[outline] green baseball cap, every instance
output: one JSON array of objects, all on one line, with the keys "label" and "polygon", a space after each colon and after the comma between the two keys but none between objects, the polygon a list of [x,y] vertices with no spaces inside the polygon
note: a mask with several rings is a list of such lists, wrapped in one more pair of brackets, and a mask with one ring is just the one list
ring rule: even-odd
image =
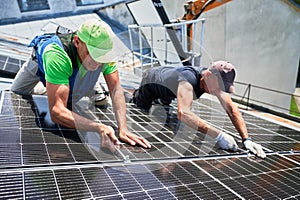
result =
[{"label": "green baseball cap", "polygon": [[112,62],[114,58],[113,59],[112,55],[107,55],[113,48],[114,39],[115,35],[111,29],[111,27],[102,20],[100,19],[89,19],[84,22],[80,27],[77,32],[77,34],[81,41],[85,43],[89,52],[89,53],[94,60],[98,62]]}]

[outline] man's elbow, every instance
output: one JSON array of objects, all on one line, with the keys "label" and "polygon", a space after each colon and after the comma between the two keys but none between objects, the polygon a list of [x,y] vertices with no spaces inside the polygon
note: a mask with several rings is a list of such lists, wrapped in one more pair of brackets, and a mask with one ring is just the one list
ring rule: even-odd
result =
[{"label": "man's elbow", "polygon": [[62,112],[58,109],[54,107],[53,106],[50,110],[50,117],[52,121],[52,122],[60,124],[59,123],[59,117],[60,119],[59,115],[60,116]]},{"label": "man's elbow", "polygon": [[232,116],[238,114],[239,112],[238,108],[236,107],[238,106],[232,105],[231,106],[227,106],[226,109],[226,114],[227,112],[228,116]]},{"label": "man's elbow", "polygon": [[183,122],[184,122],[188,115],[189,111],[185,109],[178,109],[178,119]]}]

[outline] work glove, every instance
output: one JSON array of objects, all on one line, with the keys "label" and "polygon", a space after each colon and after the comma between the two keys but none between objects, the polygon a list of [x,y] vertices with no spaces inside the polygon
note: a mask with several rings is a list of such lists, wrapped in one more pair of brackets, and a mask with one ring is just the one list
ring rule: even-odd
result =
[{"label": "work glove", "polygon": [[265,152],[263,150],[261,145],[254,142],[253,142],[251,138],[248,138],[243,140],[243,145],[244,143],[245,148],[254,154],[261,158],[265,158],[266,156]]},{"label": "work glove", "polygon": [[219,145],[221,149],[228,150],[236,151],[238,146],[236,142],[233,137],[223,132],[220,132],[218,136],[215,139],[217,140],[217,144]]}]

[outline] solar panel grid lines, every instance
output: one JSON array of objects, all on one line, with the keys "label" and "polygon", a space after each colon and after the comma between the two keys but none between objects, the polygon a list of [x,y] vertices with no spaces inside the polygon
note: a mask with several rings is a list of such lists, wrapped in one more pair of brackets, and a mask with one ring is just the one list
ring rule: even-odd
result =
[{"label": "solar panel grid lines", "polygon": [[[270,132],[282,135],[283,136],[293,135],[297,133],[299,133],[300,130],[298,128],[290,126],[287,123],[284,127],[280,122],[275,121],[271,119],[267,119],[263,117],[259,116],[253,116],[253,114],[248,112],[247,113],[243,112],[243,115],[246,120],[255,126],[261,128],[259,129],[265,130],[268,132]],[[300,139],[299,134],[297,140],[299,140]]]},{"label": "solar panel grid lines", "polygon": [[262,179],[263,174],[262,176],[252,176],[246,177],[248,178],[241,181],[246,182],[245,184],[249,184],[249,188],[253,188],[252,190],[259,194],[261,194],[261,197],[265,199],[270,198],[283,198],[289,195],[289,194],[285,192],[286,191],[280,189],[281,187],[288,188],[290,187],[286,185],[281,185],[279,188],[278,185],[279,181],[275,181],[278,183],[276,184],[272,184],[272,182],[270,182],[270,178],[266,176],[263,178]]},{"label": "solar panel grid lines", "polygon": [[0,174],[0,197],[4,199],[23,199],[23,188],[22,173],[2,173],[4,174]]},{"label": "solar panel grid lines", "polygon": [[47,150],[46,151],[46,146],[43,144],[22,144],[22,165],[28,165],[28,166],[32,165],[34,166],[40,164],[40,165],[49,164],[50,162]]},{"label": "solar panel grid lines", "polygon": [[300,165],[300,154],[298,153],[292,153],[294,154],[284,155],[285,157],[286,158],[293,162],[298,163],[296,164]]},{"label": "solar panel grid lines", "polygon": [[[139,135],[149,137],[153,142],[153,149],[145,149],[122,144],[120,150],[123,155],[129,155],[130,161],[125,163],[124,156],[118,154],[114,155],[106,152],[92,151],[82,139],[74,130],[58,126],[50,128],[43,127],[43,119],[39,115],[39,110],[28,100],[9,92],[4,92],[6,100],[1,101],[17,110],[26,110],[26,114],[0,114],[0,120],[14,125],[0,128],[0,134],[5,135],[9,131],[11,138],[0,138],[0,148],[3,147],[3,153],[0,149],[0,179],[5,180],[8,174],[18,175],[14,182],[23,183],[22,187],[11,184],[4,186],[0,184],[0,195],[4,194],[6,190],[13,191],[16,197],[33,199],[39,197],[46,199],[84,198],[91,199],[132,199],[136,198],[155,199],[198,199],[220,199],[279,198],[284,199],[299,196],[299,155],[298,151],[291,151],[286,144],[297,145],[297,140],[290,138],[281,132],[277,134],[275,126],[272,126],[274,130],[261,129],[264,133],[257,132],[253,135],[270,141],[258,142],[264,145],[267,144],[271,147],[278,145],[278,151],[269,151],[266,159],[262,160],[248,155],[244,151],[235,153],[220,150],[213,145],[206,141],[203,134],[197,134],[193,131],[182,126],[174,132],[171,128],[164,126],[165,124],[133,107],[129,112],[128,117],[130,130]],[[106,110],[97,110],[96,115],[104,122],[116,127],[116,125],[110,105]],[[285,133],[298,134],[279,128]],[[260,130],[259,126],[253,125],[252,128]],[[47,182],[43,183],[43,177],[47,177]],[[69,175],[75,179],[70,182]],[[33,129],[32,123],[37,124]],[[9,145],[3,141],[10,141]],[[221,122],[223,119],[216,116]],[[101,190],[101,187],[110,189]],[[78,186],[82,189],[75,190]],[[175,115],[172,120],[176,121]],[[127,104],[130,108],[132,104]]]},{"label": "solar panel grid lines", "polygon": [[91,198],[91,194],[89,189],[80,171],[80,169],[74,168],[72,169],[64,169],[54,170],[56,180],[58,185],[59,191],[63,199],[69,198],[78,199],[82,199]]},{"label": "solar panel grid lines", "polygon": [[[182,171],[183,169],[180,168],[176,163],[164,163],[166,164],[156,165],[152,165],[148,166],[156,177],[167,187],[168,191],[172,193],[175,196],[180,199],[188,199],[190,198],[195,199],[197,196],[188,188],[188,184],[192,184],[190,183],[185,184],[182,182],[187,182],[187,177],[192,177],[190,173],[189,175],[186,170]],[[176,177],[176,176],[179,172],[180,171],[184,172],[183,173],[180,177]],[[162,178],[161,173],[163,173],[163,177]],[[179,171],[177,171],[178,169],[177,168],[179,167]],[[176,169],[173,171],[174,167]],[[192,181],[190,182],[194,181],[196,180],[190,180]],[[150,191],[147,193],[151,193]],[[157,199],[161,199],[163,198],[159,198]]]},{"label": "solar panel grid lines", "polygon": [[[254,126],[259,128],[260,130],[260,131],[264,129],[268,132],[275,130],[278,130],[278,127],[291,131],[294,131],[292,130],[284,127],[280,127],[280,125],[276,124],[273,122],[269,122],[266,120],[257,116],[250,115],[249,113],[245,113],[244,111],[241,111],[244,118],[248,119],[246,120],[245,120],[248,126],[248,124],[254,125]],[[207,105],[213,105],[216,107],[220,107],[220,109],[219,112],[225,114],[224,112],[220,111],[223,108],[221,108],[219,103],[211,99],[212,100],[205,98],[207,99],[202,99],[199,101],[197,101],[195,102],[201,104],[198,106],[202,107],[201,106],[203,107],[203,104]],[[210,112],[206,112],[206,114],[211,114],[211,111]],[[225,116],[226,121],[229,121],[226,119],[230,119]],[[212,109],[208,106],[208,110],[210,110]],[[215,118],[218,118],[218,115],[216,115]],[[200,113],[200,114],[204,111],[199,111]],[[200,110],[202,109],[198,109],[196,110]],[[217,109],[216,111],[218,111]],[[249,122],[251,123],[248,123]]]},{"label": "solar panel grid lines", "polygon": [[[85,168],[81,169],[83,176],[86,177],[87,184],[88,184],[93,195],[97,197],[102,196],[112,196],[117,194],[121,194],[120,191],[119,191],[111,178],[104,169],[105,168],[96,167],[92,167],[94,168]],[[97,174],[96,176],[94,175]]]},{"label": "solar panel grid lines", "polygon": [[[295,195],[299,194],[299,182],[296,185],[295,181],[291,181],[290,177],[287,181],[287,179],[286,177],[278,176],[276,175],[281,174],[277,172],[272,172],[267,175],[269,176],[262,175],[262,179],[267,179],[270,184],[266,187],[264,187],[269,189],[267,190],[271,190],[272,187],[274,187],[277,194],[278,191],[283,191],[277,195],[282,198],[286,198],[290,196],[291,195]],[[288,174],[283,171],[284,172],[280,172],[285,175],[288,176]],[[297,181],[299,181],[299,178],[298,179]],[[291,172],[294,173],[294,172],[295,171]]]},{"label": "solar panel grid lines", "polygon": [[266,142],[260,142],[260,143],[264,148],[269,149],[274,152],[288,151],[291,152],[299,152],[300,148],[299,146],[299,142],[276,142],[268,141]]},{"label": "solar panel grid lines", "polygon": [[[154,146],[158,146],[163,147],[165,151],[170,151],[169,147],[168,142],[173,141],[171,140],[175,138],[169,138],[175,135],[165,128],[164,128],[162,123],[152,122],[151,117],[149,118],[145,118],[140,112],[136,112],[136,108],[130,107],[129,108],[129,117],[133,118],[138,119],[137,123],[131,124],[129,122],[129,128],[131,129],[137,126],[143,131],[149,135],[145,136],[147,135],[140,135],[145,137],[145,139],[149,139],[147,137],[151,136],[151,138],[156,138],[154,139],[160,143],[154,143]],[[181,155],[180,152],[179,152],[172,150],[171,154],[176,155],[178,154]],[[143,118],[140,118],[140,116],[143,116]],[[151,133],[153,134],[149,134],[149,132]],[[136,133],[139,134],[139,132]],[[162,155],[164,154],[163,152]]]},{"label": "solar panel grid lines", "polygon": [[75,163],[87,163],[92,162],[92,163],[97,161],[97,160],[88,150],[85,146],[86,145],[80,144],[69,144],[69,149],[70,147],[71,152],[73,152],[74,160],[75,158]]},{"label": "solar panel grid lines", "polygon": [[22,157],[20,153],[21,151],[21,145],[19,144],[0,144],[0,169],[3,168],[9,167],[18,166],[22,165]]},{"label": "solar panel grid lines", "polygon": [[[269,151],[280,151],[286,147],[285,145],[287,145],[291,147],[289,148],[297,151],[300,149],[297,145],[300,138],[299,137],[296,133],[299,131],[289,129],[289,132],[291,132],[295,134],[294,138],[290,138],[290,137],[286,135],[282,135],[280,131],[277,130],[284,129],[288,129],[279,125],[274,125],[274,123],[263,120],[264,122],[262,123],[265,127],[260,126],[255,122],[259,122],[263,121],[259,118],[255,118],[248,114],[244,114],[244,117],[248,128],[250,125],[249,132],[251,137],[253,136],[253,139],[258,142],[262,144],[265,149]],[[253,127],[257,127],[257,130],[261,133],[257,133],[255,130],[253,135],[252,135]],[[271,129],[265,128],[269,126],[270,126],[274,129]],[[248,119],[249,115],[251,120],[253,121],[249,123],[250,120]],[[272,146],[272,148],[268,149],[269,146]],[[280,143],[276,145],[275,146],[276,143]],[[262,133],[264,134],[259,134]],[[270,141],[272,142],[267,142]]]},{"label": "solar panel grid lines", "polygon": [[[292,141],[299,141],[296,139],[291,138],[287,135],[281,133],[277,127],[276,129],[274,128],[273,130],[258,126],[257,124],[251,123],[250,126],[248,122],[247,124],[247,127],[249,132],[254,135],[261,135],[267,137],[275,137],[276,139],[276,141],[287,141],[285,140]],[[289,132],[293,133],[291,134],[296,134],[297,132],[298,131],[289,129]],[[247,117],[246,120],[248,120]],[[298,138],[299,140],[300,138],[300,137]],[[270,121],[269,123],[271,123]],[[254,127],[256,128],[253,128]]]},{"label": "solar panel grid lines", "polygon": [[[240,137],[235,128],[231,122],[229,117],[227,116],[222,107],[219,106],[221,105],[215,102],[212,102],[212,106],[213,104],[215,109],[213,109],[206,106],[204,108],[202,104],[202,100],[200,100],[196,101],[198,109],[194,108],[194,112],[201,118],[205,120],[208,124],[220,130],[222,130],[229,134],[233,136],[234,138],[239,139]],[[207,103],[209,101],[208,99],[204,99],[203,101]]]},{"label": "solar panel grid lines", "polygon": [[0,70],[2,70],[2,71],[14,74],[16,74],[19,70],[23,64],[25,62],[22,60],[16,59],[8,56],[0,55]]},{"label": "solar panel grid lines", "polygon": [[[193,156],[198,156],[200,152],[200,155],[204,153],[204,151],[200,149],[202,148],[207,149],[207,147],[200,147],[199,143],[197,146],[199,147],[195,148],[194,144],[191,144],[193,141],[195,137],[195,132],[197,131],[193,130],[191,132],[191,137],[188,139],[185,147],[188,148],[193,149],[194,153],[192,153],[188,150],[181,147],[182,144],[184,144],[180,141],[184,141],[189,137],[186,137],[187,134],[186,129],[189,133],[191,129],[189,130],[187,127],[183,126],[184,127],[182,132],[185,134],[179,134],[181,130],[178,130],[176,134],[172,133],[174,131],[167,131],[169,132],[161,131],[161,130],[165,130],[162,128],[163,124],[162,122],[151,123],[152,126],[152,124],[157,124],[160,130],[159,131],[154,131],[160,133],[158,135],[158,136],[160,139],[166,141],[166,144],[171,145],[172,145],[174,150],[175,149],[179,150],[179,152],[185,152],[184,156],[189,156],[185,153],[190,152],[189,154]],[[178,148],[174,148],[174,144],[173,142],[168,142],[171,140],[176,141],[176,144]],[[154,128],[153,130],[149,124],[150,128],[150,132],[153,132],[154,130]],[[150,119],[153,118],[150,114]],[[138,121],[141,122],[143,122],[143,120]],[[145,123],[144,126],[147,126]],[[149,121],[148,117],[147,120]],[[204,150],[207,151],[209,150]]]},{"label": "solar panel grid lines", "polygon": [[[92,185],[97,188],[91,181],[87,176],[93,179],[102,184],[101,179],[98,181],[99,176],[104,178],[103,181],[107,183],[111,178],[104,177],[103,172],[101,173],[102,175],[96,175],[99,170],[105,170],[109,177],[117,176],[111,180],[115,179],[112,183],[118,182],[116,177],[124,178],[125,177],[133,177],[133,179],[128,179],[128,181],[134,181],[132,184],[136,185],[135,181],[139,182],[145,192],[146,190],[149,195],[148,189],[154,191],[154,187],[158,185],[153,183],[153,181],[148,182],[144,180],[149,176],[148,172],[152,173],[155,169],[160,170],[164,169],[167,171],[163,172],[170,174],[179,181],[176,185],[169,185],[168,189],[171,193],[176,194],[177,197],[188,197],[195,193],[194,192],[190,193],[191,188],[187,189],[185,186],[198,185],[199,179],[194,176],[189,169],[192,167],[185,162],[181,162],[177,163],[166,163],[164,168],[160,167],[151,167],[151,163],[150,165],[144,165],[152,170],[144,171],[145,167],[142,165],[127,165],[123,167],[121,166],[98,168],[78,168],[82,173],[82,177],[80,178],[78,170],[73,170],[72,175],[77,174],[78,177],[75,182],[78,182],[83,176],[83,180],[80,180],[81,183],[86,182],[88,186]],[[220,186],[216,187],[216,183],[211,184],[211,179],[204,181],[204,185],[209,186],[210,189],[218,194],[218,197],[227,197],[233,195],[232,193]],[[69,181],[64,184],[62,191],[60,190],[63,197],[73,197],[79,195],[81,198],[83,194],[70,194],[67,189],[72,185],[74,181]],[[124,193],[122,193],[124,197],[136,194],[141,192],[140,188],[138,189],[125,190],[128,188],[119,183],[118,187],[116,188],[120,187]],[[181,181],[185,182],[188,174],[197,179],[190,182],[192,183],[185,184]],[[65,171],[69,173],[69,169],[61,170],[55,170],[54,168],[54,172],[58,177],[65,173],[62,172]],[[156,175],[156,179],[150,173],[150,176],[154,181],[161,180],[161,175]],[[100,197],[99,193],[103,192],[107,196],[112,195],[104,192],[108,190],[102,190],[98,192],[98,195],[94,195],[94,197]],[[227,178],[225,179],[215,179],[220,181],[220,183],[226,183],[226,180],[232,180]],[[243,179],[243,176],[241,176],[233,179]],[[173,183],[171,178],[166,180]],[[234,181],[230,181],[230,187]],[[84,194],[87,196],[86,188]],[[93,191],[92,189],[88,188],[87,190]],[[184,167],[189,166],[188,169]],[[132,186],[128,187],[132,189]],[[135,189],[138,186],[134,186]],[[202,163],[200,166],[203,167]],[[206,160],[202,162],[207,162]],[[92,172],[96,170],[97,172]],[[244,183],[240,185],[245,185]],[[196,173],[196,170],[193,171]],[[124,186],[126,189],[123,189]],[[180,176],[176,175],[180,174]],[[250,193],[253,196],[254,195]]]},{"label": "solar panel grid lines", "polygon": [[[191,150],[191,148],[194,149],[195,152],[198,152],[195,154],[196,153],[193,154],[194,156],[199,152],[196,147],[195,149],[193,146],[194,145],[190,145],[187,143],[188,148]],[[52,143],[53,142],[47,141],[48,143]],[[54,136],[51,132],[50,135]],[[159,155],[164,155],[163,153]],[[164,145],[160,145],[158,146],[162,146]],[[162,133],[162,131],[159,132]],[[47,138],[46,136],[45,138]],[[172,152],[171,150],[170,152]],[[159,157],[161,156],[157,156]]]},{"label": "solar panel grid lines", "polygon": [[[277,185],[278,184],[282,183],[286,186],[289,186],[289,188],[292,188],[293,194],[291,195],[299,195],[299,176],[300,172],[299,168],[295,168],[297,169],[290,169],[286,170],[281,173],[273,173],[271,174],[274,179]],[[291,189],[290,191],[289,189],[287,193],[290,194]],[[280,180],[278,183],[278,179],[280,179]]]},{"label": "solar panel grid lines", "polygon": [[122,166],[117,166],[110,168],[106,168],[106,170],[109,175],[113,181],[116,185],[118,189],[121,193],[125,193],[138,192],[143,190],[142,186],[130,172],[126,167]]},{"label": "solar panel grid lines", "polygon": [[[238,190],[238,188],[244,188],[243,193],[239,193],[244,195],[245,199],[253,198],[252,189],[249,192],[248,190],[249,187],[244,187],[245,184],[250,186],[255,185],[253,186],[256,191],[255,193],[263,195],[260,198],[267,198],[264,195],[268,194],[269,196],[268,195],[269,198],[273,197],[274,199],[274,194],[267,191],[263,192],[265,189],[264,190],[265,185],[263,184],[260,186],[255,184],[258,184],[254,182],[251,183],[251,180],[248,179],[254,179],[252,177],[256,178],[262,175],[266,175],[266,173],[265,172],[261,173],[257,173],[257,169],[255,174],[252,169],[251,171],[250,169],[249,174],[247,174],[236,176],[232,176],[228,178],[223,178],[225,177],[229,174],[234,175],[227,170],[226,170],[223,175],[219,175],[215,173],[209,172],[210,174],[220,180],[224,183],[235,190]],[[217,166],[223,171],[225,165],[219,165],[221,164],[219,163],[223,161],[215,161],[217,162]],[[202,162],[201,166],[206,168],[204,169],[209,170],[213,169],[212,168],[207,166],[208,167],[205,167]],[[250,167],[252,166],[247,163],[249,166],[244,168],[247,169],[252,168]],[[232,162],[231,167],[236,162]],[[263,181],[268,180],[266,177]],[[241,160],[245,159],[246,158],[241,158]],[[259,192],[258,189],[263,191]],[[272,171],[271,171],[271,173],[276,173]],[[222,178],[220,179],[220,177],[224,177]],[[243,163],[246,164],[246,162]],[[218,168],[217,171],[219,171]],[[245,172],[245,171],[246,170],[242,171]],[[281,190],[276,190],[279,191]]]},{"label": "solar panel grid lines", "polygon": [[160,189],[152,190],[151,190],[147,192],[148,194],[151,198],[151,199],[160,200],[160,199],[162,200],[166,199],[170,200],[177,199],[170,191],[164,188],[158,188]]},{"label": "solar panel grid lines", "polygon": [[[210,177],[213,181],[211,181],[205,182],[205,186],[206,186],[212,190],[218,197],[218,198],[227,199],[233,199],[240,198],[241,200],[241,197],[239,193],[233,190],[222,182],[222,181],[218,179],[206,169],[205,170],[205,166],[207,167],[209,164],[210,163],[206,161],[196,161],[192,163],[197,167],[203,172]],[[214,186],[213,188],[211,185],[212,183]],[[209,162],[215,162],[213,160]]]},{"label": "solar panel grid lines", "polygon": [[[289,171],[299,170],[299,168],[297,167],[295,168],[275,170],[272,170],[266,173],[263,173],[256,176],[260,177],[263,176],[263,180],[270,183],[271,186],[277,185],[278,189],[274,189],[277,191],[284,190],[289,192],[287,192],[288,194],[292,191],[300,191],[297,189],[299,185],[298,183],[298,186],[295,186],[295,183],[298,181],[294,181],[291,179],[288,180],[288,184],[287,184],[281,180],[277,178],[274,179],[274,175],[276,174],[280,174],[285,173]],[[294,179],[296,178],[299,182],[299,177],[294,177]],[[295,173],[294,171],[293,173]],[[252,177],[251,175],[250,177]],[[284,181],[286,181],[285,179]],[[275,183],[277,184],[274,184]]]},{"label": "solar panel grid lines", "polygon": [[24,172],[24,188],[25,198],[28,199],[59,199],[60,196],[56,180],[54,174],[52,170],[48,170],[46,171],[32,171]]}]

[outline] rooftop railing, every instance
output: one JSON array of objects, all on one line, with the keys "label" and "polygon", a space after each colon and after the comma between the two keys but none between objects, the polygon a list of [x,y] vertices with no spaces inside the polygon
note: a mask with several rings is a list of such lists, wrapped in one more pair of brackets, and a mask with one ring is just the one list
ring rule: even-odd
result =
[{"label": "rooftop railing", "polygon": [[[173,65],[177,65],[187,61],[194,65],[201,65],[201,60],[202,50],[204,35],[204,25],[205,19],[201,18],[196,20],[176,22],[164,25],[160,24],[138,25],[136,24],[128,26],[130,43],[130,47],[133,57],[137,57],[140,61],[141,70],[143,71],[144,66],[147,65],[153,66],[157,64],[157,63],[161,63]],[[174,43],[169,37],[168,32],[170,29],[176,32],[177,38],[179,42],[181,48],[186,55],[186,59],[182,59],[178,62],[177,60],[173,60],[174,56],[179,56],[178,52],[174,52],[170,51],[170,45],[168,45],[169,42],[173,42],[175,49],[179,48],[177,43]],[[154,32],[163,29],[161,37],[163,41],[155,41],[155,37]],[[164,42],[164,45],[160,46],[163,48],[159,48],[154,44],[157,42]],[[188,27],[192,27],[192,34],[190,37],[188,34],[189,32]],[[159,57],[154,54],[159,52],[164,57]],[[197,35],[198,29],[201,27],[200,36]],[[150,32],[150,36],[145,36],[145,30],[149,34]],[[200,43],[194,42],[196,41],[200,41]]]},{"label": "rooftop railing", "polygon": [[[297,101],[299,101],[300,103],[300,95],[298,94],[285,92],[276,90],[251,84],[252,83],[245,83],[237,81],[235,83],[236,86],[244,87],[244,91],[242,95],[236,94],[233,95],[234,100],[245,105],[247,110],[251,108],[254,108],[260,110],[266,111],[277,115],[281,115],[289,119],[300,122],[300,114],[299,109],[297,105]],[[271,103],[267,101],[264,101],[264,98],[259,98],[259,99],[252,96],[253,92],[261,92],[267,94],[271,94],[272,92],[272,96],[285,97],[291,100],[290,103],[290,107],[288,108]]]}]

